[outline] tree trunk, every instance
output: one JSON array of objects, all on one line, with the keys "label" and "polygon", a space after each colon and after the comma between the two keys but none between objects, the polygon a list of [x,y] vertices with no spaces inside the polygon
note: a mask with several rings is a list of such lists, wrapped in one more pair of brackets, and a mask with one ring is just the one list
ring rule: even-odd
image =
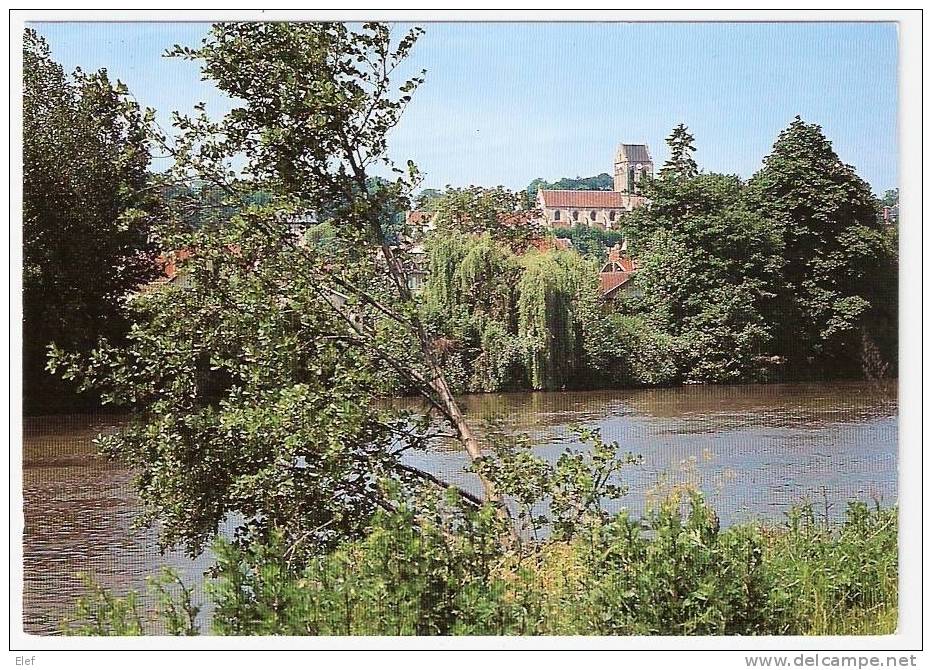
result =
[{"label": "tree trunk", "polygon": [[[423,357],[428,366],[430,376],[429,383],[437,398],[447,419],[456,432],[458,439],[473,462],[482,458],[482,450],[479,442],[461,410],[446,380],[441,366],[434,353],[432,344],[418,316],[411,315],[411,325],[417,336]],[[385,241],[379,225],[373,232],[377,234],[383,256],[402,300],[412,304],[414,299],[407,282],[407,274],[391,248]],[[507,525],[510,541],[518,541],[519,537],[504,499],[490,480],[481,473],[477,473],[484,489],[486,500],[495,505],[498,515]]]}]

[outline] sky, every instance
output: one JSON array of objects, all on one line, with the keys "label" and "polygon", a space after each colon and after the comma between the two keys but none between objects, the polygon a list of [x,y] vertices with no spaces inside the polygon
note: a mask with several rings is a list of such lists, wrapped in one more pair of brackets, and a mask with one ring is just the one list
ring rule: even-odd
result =
[{"label": "sky", "polygon": [[[677,123],[686,123],[695,137],[696,159],[702,170],[752,176],[778,135],[797,116],[820,125],[842,160],[853,165],[878,194],[897,185],[897,29],[895,23],[613,23],[428,23],[401,75],[425,68],[428,75],[390,139],[390,155],[401,164],[411,158],[425,175],[424,187],[480,185],[521,189],[537,176],[549,180],[610,172],[617,143],[647,143],[658,168],[668,156],[664,140]],[[191,112],[195,103],[204,100],[211,115],[223,115],[234,103],[201,78],[197,64],[161,56],[175,43],[196,46],[208,30],[207,23],[31,23],[49,41],[53,57],[68,70],[107,68],[112,78],[123,80],[141,104],[155,108],[161,123],[168,128],[171,111]]]}]

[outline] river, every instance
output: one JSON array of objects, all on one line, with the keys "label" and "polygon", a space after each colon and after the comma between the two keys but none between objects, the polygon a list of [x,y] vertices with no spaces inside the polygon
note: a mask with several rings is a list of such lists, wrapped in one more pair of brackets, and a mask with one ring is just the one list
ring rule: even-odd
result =
[{"label": "river", "polygon": [[[806,498],[840,516],[846,499],[879,499],[884,505],[897,502],[897,400],[895,384],[820,383],[584,392],[515,393],[463,397],[466,414],[478,423],[492,418],[511,429],[531,435],[538,454],[554,459],[566,448],[580,448],[572,426],[599,427],[604,441],[618,441],[622,451],[643,455],[643,464],[628,468],[623,481],[631,490],[621,503],[639,513],[661,482],[689,480],[702,488],[725,524],[752,519],[780,520],[789,506]],[[193,560],[176,551],[159,555],[153,530],[132,528],[139,504],[132,490],[132,472],[95,454],[92,439],[98,432],[113,429],[120,417],[59,416],[27,419],[24,424],[23,464],[24,508],[24,630],[31,634],[56,633],[83,587],[76,573],[91,572],[102,585],[120,591],[145,589],[145,576],[155,574],[162,564],[176,567],[203,603],[201,575],[211,562],[206,555]],[[469,489],[477,484],[463,471],[464,457],[452,444],[438,444],[435,449],[406,456],[413,462]],[[414,400],[399,403],[417,409]]]}]

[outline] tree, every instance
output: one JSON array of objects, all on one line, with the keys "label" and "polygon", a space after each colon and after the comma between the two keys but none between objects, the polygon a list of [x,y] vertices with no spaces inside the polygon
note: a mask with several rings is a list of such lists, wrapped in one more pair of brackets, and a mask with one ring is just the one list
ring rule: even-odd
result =
[{"label": "tree", "polygon": [[581,294],[595,289],[596,277],[595,267],[574,252],[555,251],[546,253],[530,252],[521,259],[524,270],[519,283],[517,307],[519,336],[527,342],[526,365],[532,389],[558,389],[574,384],[585,363],[581,324],[577,311],[577,301]]},{"label": "tree", "polygon": [[441,232],[456,232],[472,234],[489,234],[495,241],[505,244],[517,252],[522,252],[535,240],[543,236],[534,210],[525,208],[522,196],[502,187],[490,188],[472,186],[467,188],[448,188],[442,193],[431,198],[426,204],[427,210],[435,214],[436,225]]},{"label": "tree", "polygon": [[698,167],[691,153],[695,151],[693,135],[689,133],[685,124],[681,123],[672,130],[672,134],[665,140],[670,149],[670,157],[659,172],[662,179],[677,178],[689,179],[698,175]]},{"label": "tree", "polygon": [[[651,207],[638,209],[627,218],[632,234],[632,245],[640,267],[634,281],[638,293],[631,308],[643,320],[645,340],[661,346],[655,358],[661,366],[656,375],[661,379],[695,382],[731,382],[755,380],[762,375],[771,335],[767,306],[778,287],[782,248],[778,230],[770,220],[746,207],[743,182],[736,176],[714,174],[653,180],[646,185]],[[673,376],[666,372],[672,360],[677,372]]]},{"label": "tree", "polygon": [[898,206],[899,202],[899,189],[897,188],[886,190],[881,200],[882,205],[890,207]]},{"label": "tree", "polygon": [[[194,303],[153,301],[160,309],[139,314],[135,352],[103,346],[87,362],[62,359],[63,368],[91,384],[117,386],[112,400],[145,403],[137,430],[113,438],[111,451],[140,464],[143,501],[196,549],[227,512],[244,516],[243,534],[262,534],[284,526],[291,542],[311,549],[357,529],[378,505],[391,506],[388,493],[406,478],[445,487],[437,477],[398,462],[386,445],[410,443],[407,421],[389,422],[373,410],[374,372],[388,366],[419,392],[450,427],[472,459],[482,458],[479,442],[452,395],[433,340],[423,323],[409,285],[407,248],[389,243],[393,212],[406,210],[419,175],[412,163],[404,172],[386,158],[387,132],[397,124],[423,73],[394,88],[391,77],[422,32],[417,28],[394,40],[387,25],[368,22],[356,31],[340,23],[226,23],[214,25],[199,49],[177,46],[169,54],[200,61],[205,76],[239,104],[219,122],[209,118],[201,104],[193,117],[175,114],[176,139],[158,138],[176,161],[170,177],[181,183],[196,178],[222,190],[235,215],[223,226],[191,232],[169,216],[158,233],[165,248],[191,248],[185,284],[195,282]],[[293,245],[286,222],[308,211],[325,213],[337,237],[327,249]],[[495,486],[480,474],[487,499],[504,522],[508,513]],[[171,317],[177,344],[164,351],[157,327]],[[393,180],[372,184],[368,171],[378,163],[392,171]],[[198,505],[185,491],[196,483],[206,496]],[[219,379],[213,392],[201,393],[199,378]],[[264,204],[251,203],[247,196],[260,190],[270,196]],[[241,273],[217,270],[228,263],[242,264]],[[166,354],[179,350],[179,363],[166,366]],[[231,435],[233,452],[223,456],[225,442]],[[482,501],[462,490],[464,501]],[[413,346],[399,351],[398,339]],[[241,169],[229,167],[235,156]]]},{"label": "tree", "polygon": [[191,555],[199,554],[230,515],[243,519],[236,536],[243,542],[262,541],[279,532],[289,541],[291,561],[361,534],[374,510],[392,505],[384,482],[408,477],[398,460],[401,449],[411,444],[402,430],[405,419],[372,408],[371,397],[375,391],[374,360],[354,342],[355,332],[330,306],[336,295],[321,291],[302,250],[280,244],[287,226],[277,225],[275,237],[257,229],[254,222],[269,212],[256,206],[228,219],[222,227],[177,233],[171,240],[192,253],[180,266],[182,280],[165,283],[134,297],[127,306],[133,325],[124,343],[101,342],[90,357],[53,351],[53,362],[85,387],[98,388],[105,403],[141,409],[136,420],[100,442],[105,454],[123,461],[138,473],[136,484],[143,506],[142,521],[158,524],[162,547],[183,545]]},{"label": "tree", "polygon": [[523,386],[519,366],[522,349],[513,324],[515,286],[521,270],[517,258],[507,247],[495,241],[490,234],[472,235],[453,231],[429,235],[426,245],[428,259],[426,284],[420,297],[425,323],[437,342],[441,344],[441,356],[447,376],[458,391],[496,391]]},{"label": "tree", "polygon": [[621,216],[613,229],[591,226],[578,222],[570,226],[554,226],[551,231],[556,237],[569,239],[574,250],[586,257],[600,262],[604,262],[608,250],[618,244],[622,244],[627,237],[625,216]]},{"label": "tree", "polygon": [[[785,357],[796,370],[831,370],[833,374],[855,372],[860,366],[863,333],[895,343],[895,253],[879,222],[876,204],[869,187],[849,165],[843,164],[818,125],[808,124],[798,117],[781,133],[764,164],[748,183],[748,197],[751,209],[776,221],[784,244],[783,285],[768,310],[768,319],[775,324],[775,352]],[[884,356],[895,358],[895,345],[885,347]]]},{"label": "tree", "polygon": [[89,75],[79,70],[69,77],[52,58],[46,41],[30,28],[24,34],[23,161],[23,245],[24,257],[23,280],[23,362],[25,411],[32,412],[77,402],[70,387],[54,380],[45,370],[47,345],[53,341],[74,350],[88,351],[100,335],[119,339],[127,328],[117,304],[129,292],[152,276],[155,268],[147,243],[148,217],[152,204],[151,192],[147,191],[149,155],[145,116],[121,83],[112,84],[105,70]]},{"label": "tree", "polygon": [[487,234],[477,235],[449,232],[430,236],[427,241],[428,261],[427,281],[421,296],[425,322],[438,343],[442,342],[444,369],[459,391],[498,391],[516,388],[553,389],[585,383],[588,371],[583,342],[583,313],[579,307],[597,291],[597,266],[571,251],[528,251],[518,256]]}]

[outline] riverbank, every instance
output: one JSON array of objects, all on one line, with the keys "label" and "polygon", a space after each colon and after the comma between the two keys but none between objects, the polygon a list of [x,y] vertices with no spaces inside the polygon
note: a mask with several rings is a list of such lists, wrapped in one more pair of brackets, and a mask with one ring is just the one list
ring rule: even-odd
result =
[{"label": "riverbank", "polygon": [[896,631],[898,593],[897,510],[850,503],[844,524],[832,528],[809,506],[796,507],[784,525],[743,525],[721,530],[715,513],[694,492],[669,498],[642,521],[622,515],[605,524],[596,523],[573,540],[535,542],[498,554],[482,529],[451,535],[423,520],[417,529],[402,512],[377,517],[368,537],[312,559],[303,569],[292,570],[275,546],[243,550],[218,546],[218,573],[210,591],[213,616],[209,627],[197,626],[189,594],[176,582],[172,608],[140,609],[135,593],[115,595],[99,589],[81,600],[78,616],[69,623],[68,633],[88,635],[188,634],[255,635],[886,635]]},{"label": "riverbank", "polygon": [[[715,508],[724,527],[760,519],[779,524],[790,506],[807,497],[820,505],[826,495],[834,519],[843,514],[845,500],[879,498],[886,508],[897,500],[897,386],[833,383],[648,389],[626,391],[487,394],[461,397],[467,415],[478,424],[495,418],[511,430],[529,433],[539,455],[554,459],[566,446],[578,446],[571,425],[600,428],[603,438],[644,457],[643,465],[625,471],[629,493],[620,504],[639,515],[662,475],[698,485]],[[99,431],[111,429],[122,421],[120,416],[71,416],[26,421],[24,428],[24,621],[27,633],[53,634],[84,588],[76,572],[92,572],[104,586],[118,593],[145,589],[145,576],[155,574],[163,563],[172,566],[199,591],[210,557],[192,560],[179,552],[159,555],[154,531],[132,527],[139,509],[130,471],[97,455],[91,440]],[[414,463],[466,488],[478,490],[476,482],[463,469],[465,460],[457,446],[440,442],[427,451],[406,454]],[[417,404],[398,401],[416,412]]]}]

